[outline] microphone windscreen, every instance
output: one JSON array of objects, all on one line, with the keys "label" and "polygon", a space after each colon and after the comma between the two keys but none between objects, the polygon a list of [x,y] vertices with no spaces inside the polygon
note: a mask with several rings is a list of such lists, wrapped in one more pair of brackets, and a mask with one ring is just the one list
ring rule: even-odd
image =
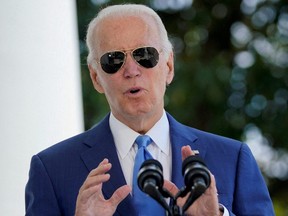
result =
[{"label": "microphone windscreen", "polygon": [[145,161],[144,161],[141,166],[140,169],[144,167],[149,167],[151,165],[158,166],[156,167],[160,168],[161,171],[163,171],[163,168],[160,162],[154,159],[149,159]]},{"label": "microphone windscreen", "polygon": [[182,166],[182,175],[184,175],[186,168],[187,170],[187,165],[189,165],[193,163],[199,163],[205,166],[206,166],[206,165],[201,157],[197,155],[193,155],[188,157],[183,161]]}]

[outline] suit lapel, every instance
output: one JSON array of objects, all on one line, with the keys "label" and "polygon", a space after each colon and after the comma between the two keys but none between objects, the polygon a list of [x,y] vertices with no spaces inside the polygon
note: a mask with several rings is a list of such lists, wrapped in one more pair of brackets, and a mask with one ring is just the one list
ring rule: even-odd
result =
[{"label": "suit lapel", "polygon": [[184,186],[184,182],[182,172],[182,159],[181,148],[184,146],[189,145],[192,149],[193,150],[198,150],[199,152],[200,157],[204,159],[206,152],[206,145],[200,145],[198,141],[197,143],[198,138],[193,132],[190,128],[176,121],[172,116],[167,113],[168,121],[169,119],[170,129],[170,135],[172,150],[172,181],[179,189],[183,187]]},{"label": "suit lapel", "polygon": [[[89,172],[93,169],[95,169],[104,158],[107,158],[112,165],[112,167],[109,173],[111,177],[109,181],[104,183],[102,189],[103,194],[106,199],[109,199],[118,188],[122,186],[127,184],[124,177],[120,163],[118,157],[114,141],[109,125],[109,114],[105,119],[96,126],[90,130],[90,134],[84,143],[91,148],[81,154],[81,157]],[[120,203],[116,211],[120,215],[131,215],[132,203],[132,199],[129,194],[127,198]]]}]

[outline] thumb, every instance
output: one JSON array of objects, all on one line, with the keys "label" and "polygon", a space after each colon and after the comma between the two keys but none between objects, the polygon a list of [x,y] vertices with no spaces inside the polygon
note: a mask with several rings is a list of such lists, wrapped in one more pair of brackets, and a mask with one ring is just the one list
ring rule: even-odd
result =
[{"label": "thumb", "polygon": [[114,192],[112,196],[109,200],[113,206],[117,207],[122,200],[124,200],[131,191],[132,190],[130,186],[126,185],[123,186],[119,188]]},{"label": "thumb", "polygon": [[165,180],[164,181],[164,185],[162,186],[174,196],[176,196],[176,195],[179,191],[178,187],[173,183],[171,181]]},{"label": "thumb", "polygon": [[181,150],[182,154],[182,161],[183,161],[188,157],[192,155],[195,155],[190,146],[188,144],[187,146],[183,146]]}]

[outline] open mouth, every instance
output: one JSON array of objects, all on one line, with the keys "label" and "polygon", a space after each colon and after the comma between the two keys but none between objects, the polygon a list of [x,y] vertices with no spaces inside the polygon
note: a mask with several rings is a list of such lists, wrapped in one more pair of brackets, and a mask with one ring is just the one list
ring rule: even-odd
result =
[{"label": "open mouth", "polygon": [[130,90],[131,95],[132,94],[135,94],[139,92],[141,90],[139,89],[134,89]]}]

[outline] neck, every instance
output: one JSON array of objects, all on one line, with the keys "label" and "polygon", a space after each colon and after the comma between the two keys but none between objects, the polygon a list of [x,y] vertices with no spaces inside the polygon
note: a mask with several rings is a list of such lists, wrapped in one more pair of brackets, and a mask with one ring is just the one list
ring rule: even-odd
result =
[{"label": "neck", "polygon": [[142,114],[130,116],[125,116],[118,115],[114,113],[113,114],[115,117],[116,118],[124,124],[126,125],[133,130],[139,133],[140,134],[146,134],[161,118],[163,114],[163,110],[160,111],[155,113]]}]

